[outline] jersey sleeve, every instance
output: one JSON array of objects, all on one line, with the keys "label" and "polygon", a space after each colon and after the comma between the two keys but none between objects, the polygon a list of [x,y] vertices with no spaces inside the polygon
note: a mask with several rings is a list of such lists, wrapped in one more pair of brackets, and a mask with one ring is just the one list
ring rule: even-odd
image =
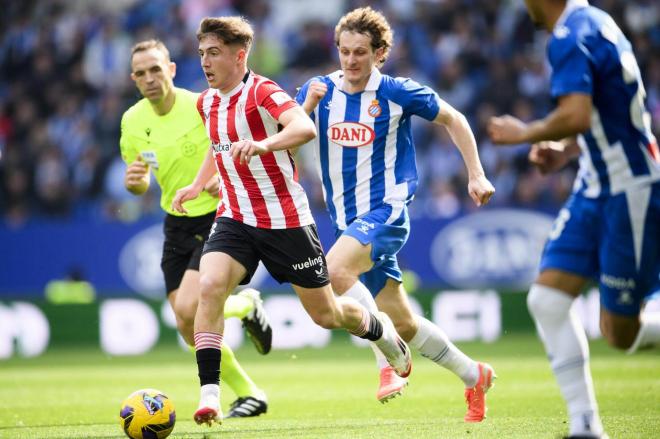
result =
[{"label": "jersey sleeve", "polygon": [[129,123],[126,113],[122,116],[121,125],[121,132],[120,139],[119,143],[121,156],[123,161],[127,164],[132,163],[136,158],[139,152],[132,144],[130,140],[130,135],[128,131],[128,127]]},{"label": "jersey sleeve", "polygon": [[429,121],[433,121],[437,116],[440,109],[440,99],[436,92],[429,87],[421,85],[412,79],[406,78],[394,78],[394,101],[403,107],[404,112],[417,115]]},{"label": "jersey sleeve", "polygon": [[203,104],[204,98],[208,92],[208,89],[198,95],[197,100],[196,107],[200,117],[203,122],[205,119],[204,115]]},{"label": "jersey sleeve", "polygon": [[580,43],[574,36],[570,35],[563,38],[553,37],[548,47],[548,59],[552,68],[551,80],[551,97],[556,98],[573,93],[580,93],[591,94],[593,89],[593,74],[591,70],[589,59],[590,55],[585,45]]},{"label": "jersey sleeve", "polygon": [[265,108],[274,120],[278,120],[281,114],[285,111],[297,105],[297,102],[292,98],[275,83],[271,81],[266,81],[258,86],[256,93],[256,102],[258,106]]}]

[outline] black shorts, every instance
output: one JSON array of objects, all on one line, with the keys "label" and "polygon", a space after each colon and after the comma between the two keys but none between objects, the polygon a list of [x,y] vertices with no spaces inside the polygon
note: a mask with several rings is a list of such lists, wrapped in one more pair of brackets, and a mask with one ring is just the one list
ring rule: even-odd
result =
[{"label": "black shorts", "polygon": [[167,214],[163,225],[165,238],[161,262],[161,268],[164,274],[166,289],[168,295],[174,290],[178,289],[186,269],[198,270],[204,243],[208,236],[217,212],[213,211],[208,214],[196,217],[181,217]]},{"label": "black shorts", "polygon": [[249,283],[261,260],[274,279],[281,283],[287,282],[305,288],[317,288],[330,284],[325,256],[314,224],[297,228],[285,229],[266,229],[250,226],[230,218],[220,217],[215,222],[208,240],[204,246],[203,253],[216,252],[222,252],[227,254],[244,266],[247,271],[245,278],[239,283],[243,284]]}]

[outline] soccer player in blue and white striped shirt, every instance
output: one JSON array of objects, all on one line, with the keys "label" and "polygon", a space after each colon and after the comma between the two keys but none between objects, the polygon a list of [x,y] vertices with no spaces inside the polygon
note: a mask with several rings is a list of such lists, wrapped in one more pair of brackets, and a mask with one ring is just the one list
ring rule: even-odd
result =
[{"label": "soccer player in blue and white striped shirt", "polygon": [[[416,115],[445,127],[462,154],[469,175],[468,192],[478,206],[487,203],[495,191],[481,167],[473,134],[464,116],[438,97],[433,90],[408,78],[394,78],[383,74],[377,69],[386,59],[392,43],[392,30],[382,14],[367,7],[354,10],[342,17],[334,30],[342,69],[329,75],[312,78],[300,89],[296,99],[315,121],[319,135],[314,141],[325,200],[336,230],[337,240],[326,256],[334,292],[354,298],[374,311],[376,306],[390,315],[400,335],[424,356],[456,373],[465,382],[468,405],[467,422],[480,422],[485,416],[485,392],[491,387],[495,374],[489,365],[473,361],[454,346],[441,329],[425,318],[413,314],[406,297],[396,256],[409,236],[408,203],[412,200],[418,181],[411,127],[411,116]],[[380,358],[381,382],[377,397],[383,402],[401,393],[405,380],[398,379]]]},{"label": "soccer player in blue and white striped shirt", "polygon": [[589,367],[589,351],[584,331],[571,304],[591,279],[598,279],[601,305],[600,326],[604,336],[613,346],[633,352],[637,347],[660,343],[660,313],[640,312],[645,298],[654,291],[660,268],[660,154],[644,104],[645,90],[631,45],[611,17],[603,11],[590,6],[586,0],[526,0],[528,11],[533,21],[552,33],[548,43],[547,56],[552,68],[551,94],[557,101],[557,107],[543,119],[525,123],[510,116],[494,118],[489,124],[489,132],[495,142],[504,144],[533,143],[529,158],[543,172],[558,170],[573,157],[579,156],[580,166],[573,193],[558,216],[543,253],[539,276],[528,294],[528,306],[539,330],[560,388],[568,407],[571,437],[605,437],[596,402]]}]

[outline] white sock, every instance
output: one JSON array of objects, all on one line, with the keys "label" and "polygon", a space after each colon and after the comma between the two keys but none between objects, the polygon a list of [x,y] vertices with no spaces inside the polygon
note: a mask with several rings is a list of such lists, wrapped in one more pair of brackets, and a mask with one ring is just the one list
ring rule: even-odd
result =
[{"label": "white sock", "polygon": [[[369,311],[374,314],[378,313],[378,309],[374,299],[370,292],[363,283],[358,280],[355,284],[346,291],[342,296],[352,298],[362,305]],[[382,369],[390,365],[384,355],[374,343],[369,343],[372,349],[376,358],[376,362],[379,369]]]},{"label": "white sock", "polygon": [[416,316],[419,328],[414,337],[410,340],[409,345],[419,351],[421,355],[442,366],[450,370],[460,377],[468,388],[474,387],[479,379],[478,364],[467,356],[452,343],[442,329],[425,318],[420,316]]},{"label": "white sock", "polygon": [[590,435],[599,436],[604,432],[599,415],[589,367],[589,354],[587,338],[576,312],[572,307],[574,300],[570,295],[559,290],[535,284],[531,287],[527,300],[528,308],[534,319],[549,358],[562,395],[566,401],[570,420],[570,435]]},{"label": "white sock", "polygon": [[199,408],[208,407],[214,408],[219,410],[220,406],[220,388],[218,384],[207,384],[200,387],[200,401]]},{"label": "white sock", "polygon": [[627,350],[627,354],[631,354],[642,348],[660,344],[660,312],[656,311],[649,311],[647,312],[643,312],[640,316],[640,328],[636,338],[632,346]]}]

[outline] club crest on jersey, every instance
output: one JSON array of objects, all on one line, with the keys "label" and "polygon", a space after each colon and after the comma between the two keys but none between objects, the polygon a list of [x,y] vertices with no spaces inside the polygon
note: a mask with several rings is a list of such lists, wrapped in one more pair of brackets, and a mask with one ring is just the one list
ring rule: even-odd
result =
[{"label": "club crest on jersey", "polygon": [[375,137],[375,133],[372,128],[364,124],[357,122],[340,122],[332,125],[328,128],[327,133],[329,140],[344,147],[352,147],[357,148],[372,143]]},{"label": "club crest on jersey", "polygon": [[212,142],[211,145],[213,149],[214,153],[218,154],[223,152],[227,152],[229,151],[231,147],[231,143],[230,142],[226,143]]},{"label": "club crest on jersey", "polygon": [[373,99],[371,103],[367,110],[368,114],[371,116],[375,118],[381,115],[382,110],[377,99]]}]

